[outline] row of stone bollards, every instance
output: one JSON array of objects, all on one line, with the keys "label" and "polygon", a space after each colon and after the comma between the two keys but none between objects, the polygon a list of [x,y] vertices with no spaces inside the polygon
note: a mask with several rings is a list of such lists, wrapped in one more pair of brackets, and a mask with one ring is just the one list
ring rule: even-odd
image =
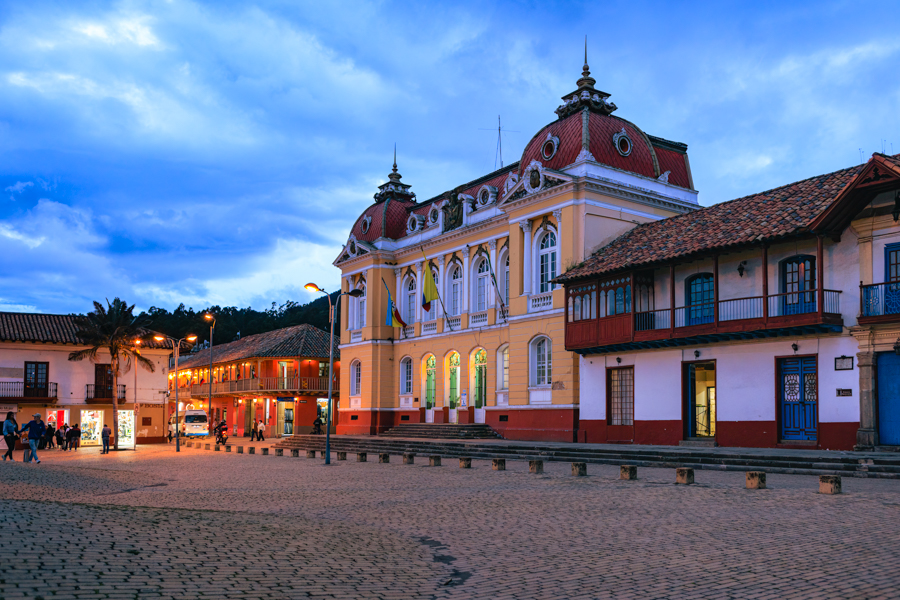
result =
[{"label": "row of stone bollards", "polygon": [[[820,475],[819,480],[819,493],[831,495],[842,493],[841,477],[833,475]],[[747,471],[746,476],[746,489],[766,489],[766,473],[762,471]],[[677,467],[675,485],[694,485],[694,469],[687,467]],[[620,480],[637,480],[637,465],[620,465]],[[571,476],[582,477],[587,476],[587,464],[583,462],[571,462]],[[530,474],[543,474],[544,470],[543,460],[528,460]],[[506,458],[493,458],[492,469],[498,471],[506,471]],[[428,463],[430,467],[441,467],[441,455],[428,455]],[[416,453],[403,453],[402,464],[407,465],[415,464]],[[459,457],[459,468],[470,469],[473,460],[469,457]],[[382,464],[390,463],[390,453],[378,453],[378,462]],[[366,452],[356,452],[357,463],[367,462],[368,457]],[[347,461],[347,451],[336,451],[337,461]],[[306,450],[306,458],[315,458],[317,450]],[[274,448],[275,456],[284,456],[284,448]],[[300,449],[290,449],[291,456],[296,458],[300,456]],[[244,446],[236,446],[236,454],[244,454]],[[262,456],[269,455],[270,448],[260,448]],[[251,445],[248,449],[248,454],[256,454],[256,448]],[[228,453],[232,452],[232,445],[224,445],[224,451]],[[222,447],[216,443],[213,450],[221,451]],[[211,444],[205,444],[205,450],[211,450]],[[193,447],[193,442],[187,442],[186,447]],[[325,451],[319,451],[321,457],[325,458]],[[201,443],[196,443],[197,449],[201,448]]]}]

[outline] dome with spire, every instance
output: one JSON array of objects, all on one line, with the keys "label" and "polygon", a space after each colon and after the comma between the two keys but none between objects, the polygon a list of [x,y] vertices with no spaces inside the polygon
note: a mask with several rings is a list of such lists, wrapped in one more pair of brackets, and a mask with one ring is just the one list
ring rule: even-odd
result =
[{"label": "dome with spire", "polygon": [[378,187],[378,191],[374,195],[375,203],[368,207],[357,220],[351,231],[351,236],[358,241],[371,242],[383,237],[394,239],[401,237],[405,234],[407,216],[410,209],[416,206],[416,195],[411,190],[411,185],[401,182],[402,176],[398,171],[395,145],[392,169],[388,176],[388,181]]}]

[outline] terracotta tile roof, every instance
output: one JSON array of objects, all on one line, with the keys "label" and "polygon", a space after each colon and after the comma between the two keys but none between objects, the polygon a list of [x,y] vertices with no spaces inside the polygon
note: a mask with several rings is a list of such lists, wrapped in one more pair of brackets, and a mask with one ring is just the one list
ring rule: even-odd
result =
[{"label": "terracotta tile roof", "polygon": [[[296,357],[329,359],[328,333],[311,325],[303,324],[295,326],[248,336],[233,342],[213,346],[213,364],[219,364],[252,358]],[[207,349],[182,357],[178,369],[209,365],[209,350]],[[333,342],[335,362],[339,360],[339,337],[335,336]]]},{"label": "terracotta tile roof", "polygon": [[[74,319],[80,315],[59,315],[36,313],[0,312],[0,341],[9,342],[44,343],[84,345],[78,337]],[[164,349],[169,347],[168,343],[159,343],[154,340],[150,339],[142,342],[142,348]]]},{"label": "terracotta tile roof", "polygon": [[654,146],[661,174],[670,170],[668,182],[674,185],[689,189],[691,188],[688,178],[687,167],[684,154],[668,149]]},{"label": "terracotta tile roof", "polygon": [[828,208],[842,190],[867,165],[863,164],[789,184],[778,188],[718,204],[689,213],[637,226],[597,251],[582,263],[557,278],[557,282],[568,282],[632,268],[643,267],[716,250],[783,238],[806,232],[814,219]]}]

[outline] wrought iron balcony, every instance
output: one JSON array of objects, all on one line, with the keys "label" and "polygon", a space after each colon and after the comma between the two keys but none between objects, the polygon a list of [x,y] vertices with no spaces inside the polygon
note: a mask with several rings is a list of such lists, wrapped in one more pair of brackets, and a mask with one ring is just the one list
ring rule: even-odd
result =
[{"label": "wrought iron balcony", "polygon": [[[92,384],[87,384],[86,389],[85,398],[87,402],[96,402],[101,401],[105,403],[112,400],[113,394],[112,385]],[[125,400],[126,388],[124,384],[117,385],[117,400]]]},{"label": "wrought iron balcony", "polygon": [[859,324],[867,324],[900,321],[900,281],[866,285],[860,284],[860,298],[861,302]]},{"label": "wrought iron balcony", "polygon": [[[307,395],[326,394],[328,390],[328,377],[266,377],[262,378],[250,378],[212,383],[212,395],[216,396],[227,395],[253,395],[262,394]],[[203,397],[210,393],[210,387],[208,383],[194,384],[189,388],[191,397]],[[338,392],[339,387],[338,382],[336,378],[332,391]]]},{"label": "wrought iron balcony", "polygon": [[0,398],[38,398],[57,399],[57,394],[58,384],[49,382],[40,387],[32,384],[26,385],[25,382],[0,382]]}]

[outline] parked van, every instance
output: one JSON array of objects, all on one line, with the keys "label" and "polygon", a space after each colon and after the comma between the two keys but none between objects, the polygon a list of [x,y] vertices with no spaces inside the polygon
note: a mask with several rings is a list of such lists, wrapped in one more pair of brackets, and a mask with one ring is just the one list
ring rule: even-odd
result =
[{"label": "parked van", "polygon": [[[210,435],[209,429],[208,416],[203,410],[187,410],[179,415],[179,428],[182,432],[182,436],[192,436],[197,437]],[[171,415],[169,423],[174,422],[175,416]]]}]

